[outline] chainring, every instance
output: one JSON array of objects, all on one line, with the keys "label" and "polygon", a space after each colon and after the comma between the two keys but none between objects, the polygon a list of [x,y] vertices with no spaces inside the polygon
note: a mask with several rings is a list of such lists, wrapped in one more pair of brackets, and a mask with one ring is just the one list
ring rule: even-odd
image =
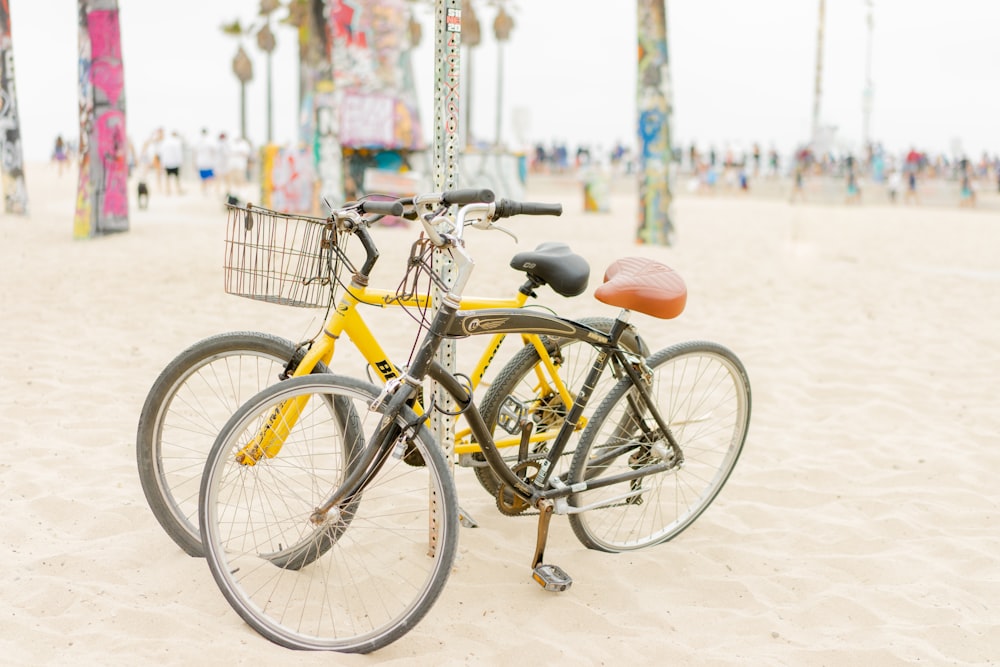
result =
[{"label": "chainring", "polygon": [[[501,483],[496,496],[496,503],[500,512],[509,516],[519,516],[532,507],[529,502],[519,496],[508,485]],[[511,471],[518,477],[526,482],[530,483],[540,470],[540,462],[533,460],[521,462],[511,467]]]}]

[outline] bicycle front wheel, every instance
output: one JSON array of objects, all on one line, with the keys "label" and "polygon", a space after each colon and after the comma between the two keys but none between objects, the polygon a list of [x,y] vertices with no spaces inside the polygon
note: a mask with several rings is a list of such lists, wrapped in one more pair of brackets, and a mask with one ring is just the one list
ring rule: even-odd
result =
[{"label": "bicycle front wheel", "polygon": [[[136,442],[136,454],[139,477],[148,504],[158,522],[175,543],[191,556],[203,555],[198,523],[198,494],[206,458],[220,429],[245,400],[264,388],[280,381],[279,377],[298,350],[298,346],[289,340],[263,333],[243,331],[222,333],[202,340],[187,348],[167,365],[151,387],[140,414]],[[326,372],[326,365],[320,364],[312,372]]]},{"label": "bicycle front wheel", "polygon": [[[222,429],[207,460],[201,488],[200,523],[208,564],[226,600],[247,623],[272,642],[294,649],[370,652],[393,642],[413,627],[430,609],[447,581],[456,551],[458,535],[458,502],[452,479],[441,449],[424,426],[413,434],[410,425],[420,421],[407,409],[395,417],[402,436],[371,471],[362,491],[343,505],[317,516],[317,509],[336,491],[368,445],[365,438],[376,430],[384,414],[368,408],[381,389],[362,381],[328,374],[295,378],[266,389],[249,400]],[[288,430],[280,449],[272,456],[262,456],[251,465],[237,453],[245,452],[263,428]],[[414,447],[426,465],[410,466],[401,456],[408,447]],[[284,418],[292,402],[298,407],[294,424]]]},{"label": "bicycle front wheel", "polygon": [[649,465],[673,464],[668,470],[627,481],[581,492],[570,497],[570,506],[590,509],[568,516],[576,537],[588,548],[612,552],[635,550],[670,540],[694,522],[718,495],[738,460],[748,431],[751,407],[750,386],[745,369],[737,357],[725,347],[711,342],[687,342],[663,349],[646,360],[652,375],[648,388],[653,402],[679,445],[684,459],[679,462],[629,379],[621,380],[601,404],[583,434],[570,467],[569,481],[593,483],[616,474],[631,473]]}]

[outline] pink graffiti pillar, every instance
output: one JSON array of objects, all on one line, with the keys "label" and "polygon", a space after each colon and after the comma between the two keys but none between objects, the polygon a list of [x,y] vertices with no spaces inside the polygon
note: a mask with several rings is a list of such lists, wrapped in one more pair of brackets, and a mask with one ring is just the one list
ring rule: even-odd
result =
[{"label": "pink graffiti pillar", "polygon": [[80,31],[79,76],[80,94],[79,98],[81,134],[80,149],[80,175],[74,231],[74,237],[81,238],[128,230],[128,141],[126,127],[124,81],[117,0],[79,0]]}]

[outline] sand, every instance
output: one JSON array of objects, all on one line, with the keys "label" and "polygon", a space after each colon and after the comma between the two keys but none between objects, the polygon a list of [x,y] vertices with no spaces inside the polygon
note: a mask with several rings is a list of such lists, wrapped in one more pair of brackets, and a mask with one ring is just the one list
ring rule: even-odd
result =
[{"label": "sand", "polygon": [[[226,330],[257,329],[299,339],[315,331],[317,312],[255,303],[221,291],[223,206],[190,183],[185,196],[168,198],[154,189],[148,211],[134,210],[129,233],[80,242],[71,240],[74,178],[44,164],[28,170],[31,216],[0,218],[1,313],[0,429],[5,456],[0,465],[0,543],[7,571],[0,579],[0,662],[13,665],[374,664],[566,664],[902,664],[994,664],[1000,655],[1000,472],[997,325],[1000,320],[1000,214],[940,207],[790,205],[783,199],[680,196],[676,203],[677,243],[669,248],[634,246],[635,199],[628,183],[617,183],[608,213],[583,213],[581,185],[571,179],[533,178],[528,196],[566,204],[563,218],[513,220],[520,243],[498,234],[469,236],[479,262],[471,290],[500,296],[516,283],[506,264],[510,255],[544,240],[565,239],[594,267],[589,294],[570,300],[546,293],[542,300],[567,315],[616,314],[589,296],[610,259],[631,254],[657,258],[679,270],[689,285],[688,309],[674,322],[634,316],[653,348],[702,337],[726,344],[743,359],[753,386],[753,417],[743,457],[719,499],[677,540],[640,553],[611,555],[583,549],[562,517],[555,517],[546,557],[575,577],[566,594],[545,593],[528,577],[536,526],[534,519],[503,517],[463,468],[456,471],[463,506],[481,525],[462,531],[456,568],[440,601],[422,623],[399,641],[370,656],[303,655],[273,645],[245,625],[222,598],[204,562],[184,555],[159,528],[145,503],[136,473],[134,441],[139,409],[156,374],[179,351],[201,337]],[[381,284],[396,281],[413,230],[382,230]],[[380,334],[402,356],[412,343],[410,321],[393,312]],[[339,370],[360,373],[348,343],[338,347]]]}]

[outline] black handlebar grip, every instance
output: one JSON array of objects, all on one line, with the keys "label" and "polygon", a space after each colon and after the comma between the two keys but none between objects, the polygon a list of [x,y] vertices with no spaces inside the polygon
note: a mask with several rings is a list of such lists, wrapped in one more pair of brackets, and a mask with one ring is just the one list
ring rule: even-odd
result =
[{"label": "black handlebar grip", "polygon": [[403,207],[403,211],[399,216],[409,220],[417,220],[419,216],[414,203],[414,196],[408,196],[397,200]]},{"label": "black handlebar grip", "polygon": [[562,205],[558,203],[548,203],[518,202],[505,199],[501,199],[495,206],[494,218],[497,219],[510,217],[518,215],[543,215],[560,216],[562,212]]},{"label": "black handlebar grip", "polygon": [[478,203],[491,203],[495,201],[495,195],[493,191],[485,188],[481,189],[468,188],[466,189],[457,189],[443,192],[441,202],[445,205],[462,205]]},{"label": "black handlebar grip", "polygon": [[360,208],[363,214],[375,214],[395,216],[399,216],[403,214],[404,210],[403,204],[399,200],[387,201],[383,201],[365,200],[360,203]]}]

